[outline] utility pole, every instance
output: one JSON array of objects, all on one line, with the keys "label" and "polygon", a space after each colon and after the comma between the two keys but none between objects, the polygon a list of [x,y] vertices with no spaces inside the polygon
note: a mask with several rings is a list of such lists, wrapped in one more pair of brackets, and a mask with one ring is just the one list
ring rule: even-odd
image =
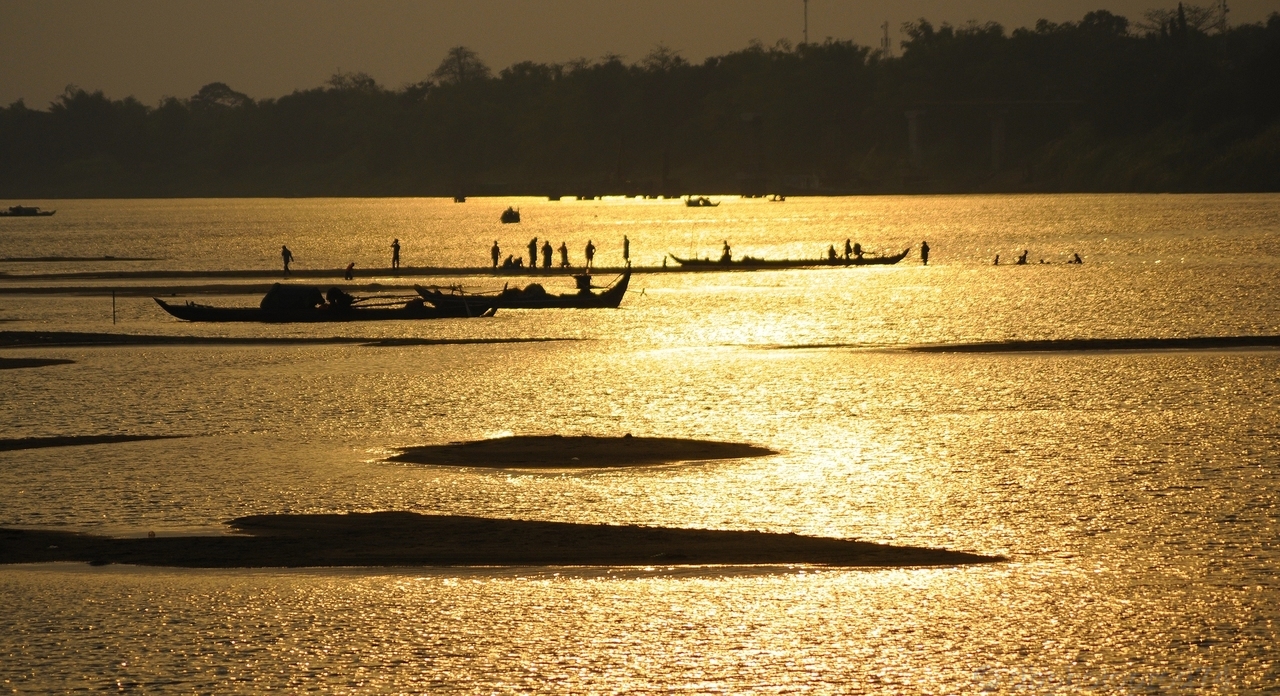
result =
[{"label": "utility pole", "polygon": [[809,43],[808,35],[808,6],[809,0],[803,0],[804,10],[804,18],[803,41],[804,45]]}]

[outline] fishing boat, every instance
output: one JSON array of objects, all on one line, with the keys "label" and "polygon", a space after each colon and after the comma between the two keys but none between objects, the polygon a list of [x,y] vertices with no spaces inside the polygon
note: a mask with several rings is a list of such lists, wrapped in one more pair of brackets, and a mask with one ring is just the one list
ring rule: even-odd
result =
[{"label": "fishing boat", "polygon": [[509,206],[507,209],[503,211],[500,218],[502,223],[506,224],[515,223],[519,223],[521,220],[520,211]]},{"label": "fishing boat", "polygon": [[39,207],[15,205],[10,207],[6,210],[0,210],[0,216],[25,217],[52,216],[58,211],[54,210],[41,210]]},{"label": "fishing boat", "polygon": [[578,292],[562,294],[550,294],[539,284],[533,283],[522,289],[505,287],[500,291],[485,293],[466,293],[457,288],[430,288],[414,286],[423,299],[437,308],[453,313],[467,312],[471,313],[503,309],[557,309],[617,308],[626,292],[631,274],[629,269],[607,286],[592,286],[593,275],[587,274],[574,275]]},{"label": "fishing boat", "polygon": [[187,321],[218,322],[305,323],[430,319],[481,316],[492,316],[497,307],[475,314],[454,312],[447,308],[429,306],[420,298],[370,297],[357,299],[338,288],[332,288],[326,296],[321,294],[318,287],[286,285],[277,283],[266,295],[259,307],[221,307],[189,302],[183,304],[169,303],[157,298],[153,298],[161,308],[174,317]]},{"label": "fishing boat", "polygon": [[705,197],[691,197],[685,200],[685,205],[688,207],[716,207],[721,203],[717,202],[713,202],[709,199]]},{"label": "fishing boat", "polygon": [[838,257],[834,258],[804,259],[761,259],[748,256],[736,259],[723,256],[719,259],[703,258],[683,258],[668,254],[677,264],[687,267],[710,267],[764,269],[777,269],[815,267],[835,267],[896,264],[908,255],[910,247],[897,254],[887,255],[874,255],[866,254],[849,258]]}]

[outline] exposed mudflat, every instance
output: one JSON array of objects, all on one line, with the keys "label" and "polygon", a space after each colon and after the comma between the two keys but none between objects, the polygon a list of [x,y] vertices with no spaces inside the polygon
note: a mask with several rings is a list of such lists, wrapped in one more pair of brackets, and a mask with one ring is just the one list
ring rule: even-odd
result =
[{"label": "exposed mudflat", "polygon": [[56,365],[73,364],[75,360],[65,359],[43,358],[6,358],[0,357],[0,370],[41,367]]},{"label": "exposed mudflat", "polygon": [[353,345],[376,346],[443,345],[530,343],[581,340],[570,338],[541,337],[441,339],[415,338],[317,337],[238,337],[75,332],[47,331],[0,331],[0,348],[50,347],[198,345],[202,346],[257,345]]},{"label": "exposed mudflat", "polygon": [[544,565],[599,566],[808,564],[848,567],[941,566],[997,562],[1001,557],[918,547],[899,547],[850,540],[747,531],[726,531],[533,521],[397,512],[307,515],[261,515],[232,520],[228,524],[243,535],[193,537],[113,538],[67,532],[0,529],[0,563],[31,563],[63,561],[185,567],[537,566]]},{"label": "exposed mudflat", "polygon": [[93,435],[36,437],[0,439],[0,451],[7,451],[57,447],[78,446],[115,443],[179,438],[188,437],[187,435],[136,435],[121,434],[117,435]]},{"label": "exposed mudflat", "polygon": [[517,436],[467,442],[409,448],[389,460],[420,464],[509,468],[598,468],[640,466],[680,462],[769,456],[778,453],[770,449],[748,444],[686,439],[624,436],[620,437],[573,436],[547,435],[543,436]]}]

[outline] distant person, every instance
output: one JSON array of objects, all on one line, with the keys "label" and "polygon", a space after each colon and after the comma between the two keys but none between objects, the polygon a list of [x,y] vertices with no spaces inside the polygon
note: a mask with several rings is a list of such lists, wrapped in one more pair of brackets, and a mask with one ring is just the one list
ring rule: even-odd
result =
[{"label": "distant person", "polygon": [[401,247],[398,238],[396,238],[391,245],[392,253],[392,259],[391,266],[393,270],[397,270],[400,266],[400,253]]},{"label": "distant person", "polygon": [[567,244],[563,241],[558,250],[560,255],[560,267],[564,268],[570,266],[568,254]]},{"label": "distant person", "polygon": [[589,271],[593,266],[593,261],[596,249],[596,248],[590,239],[585,248],[586,267]]},{"label": "distant person", "polygon": [[722,255],[720,261],[723,263],[728,263],[731,259],[731,248],[727,240],[724,240],[723,245],[722,251]]},{"label": "distant person", "polygon": [[354,279],[354,271],[355,263],[351,262],[346,266],[344,278],[349,281]]},{"label": "distant person", "polygon": [[998,254],[994,257],[993,265],[998,266],[1000,262],[1000,255]]},{"label": "distant person", "polygon": [[843,257],[845,260],[849,260],[853,254],[853,248],[851,245],[851,239],[846,239],[844,246],[844,252]]},{"label": "distant person", "polygon": [[929,255],[930,249],[926,241],[922,241],[921,252],[922,264],[927,266],[928,262]]},{"label": "distant person", "polygon": [[852,249],[853,255],[856,259],[861,260],[863,256],[863,250],[860,243],[855,243]]},{"label": "distant person", "polygon": [[830,244],[827,252],[828,260],[834,262],[837,258],[837,252],[834,246]]},{"label": "distant person", "polygon": [[500,248],[496,239],[491,248],[491,257],[493,265],[495,269],[499,266],[500,253]]},{"label": "distant person", "polygon": [[629,238],[624,234],[623,253],[624,263],[629,265]]},{"label": "distant person", "polygon": [[542,252],[542,268],[551,268],[553,252],[553,248],[549,240],[544,242],[541,250]]},{"label": "distant person", "polygon": [[288,249],[286,245],[282,245],[281,252],[283,267],[283,271],[286,276],[290,274],[290,265],[294,260],[292,252]]},{"label": "distant person", "polygon": [[530,262],[530,268],[537,268],[538,264],[537,262],[538,250],[538,241],[536,237],[530,240],[528,247]]},{"label": "distant person", "polygon": [[1018,258],[1016,262],[1017,265],[1026,265],[1027,262],[1028,250],[1024,250],[1024,251]]},{"label": "distant person", "polygon": [[1073,253],[1072,258],[1068,263],[1073,264],[1083,264],[1082,259],[1078,253]]}]

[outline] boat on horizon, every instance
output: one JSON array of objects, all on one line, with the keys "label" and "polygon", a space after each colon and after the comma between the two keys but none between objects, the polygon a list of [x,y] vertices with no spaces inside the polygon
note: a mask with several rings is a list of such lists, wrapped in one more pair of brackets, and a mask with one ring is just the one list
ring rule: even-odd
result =
[{"label": "boat on horizon", "polygon": [[500,218],[502,223],[506,224],[515,223],[519,223],[521,220],[520,211],[512,207],[509,207],[503,211]]},{"label": "boat on horizon", "polygon": [[868,254],[847,258],[842,257],[810,259],[762,259],[746,256],[739,259],[734,259],[724,256],[717,259],[705,258],[682,258],[668,252],[668,256],[681,266],[688,267],[763,268],[839,267],[873,265],[890,265],[898,263],[908,255],[912,248],[908,247],[900,253],[889,255],[872,255]]},{"label": "boat on horizon", "polygon": [[532,283],[522,289],[505,287],[500,291],[484,293],[468,293],[456,288],[429,288],[415,285],[415,289],[423,300],[438,308],[452,313],[465,312],[473,313],[501,309],[572,309],[617,308],[628,288],[631,273],[629,269],[607,286],[592,286],[592,274],[579,274],[574,276],[578,292],[561,294],[548,293],[543,286],[537,283]]},{"label": "boat on horizon", "polygon": [[15,205],[10,207],[6,210],[0,210],[0,216],[19,217],[35,217],[52,216],[58,211],[54,210],[42,210],[38,207],[30,206]]},{"label": "boat on horizon", "polygon": [[720,205],[720,201],[713,202],[709,199],[705,197],[690,197],[684,201],[687,207],[716,207]]}]

